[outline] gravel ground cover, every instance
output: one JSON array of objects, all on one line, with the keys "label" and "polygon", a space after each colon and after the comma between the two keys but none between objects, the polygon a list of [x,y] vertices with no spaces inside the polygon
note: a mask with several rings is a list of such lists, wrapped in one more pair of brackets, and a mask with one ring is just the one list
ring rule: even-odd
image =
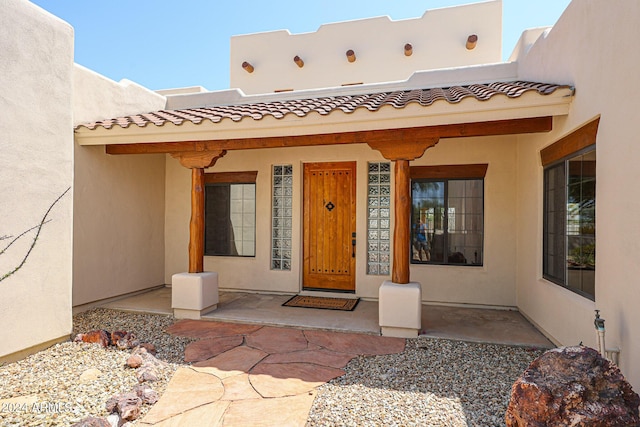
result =
[{"label": "gravel ground cover", "polygon": [[346,366],[346,374],[320,387],[309,416],[307,427],[332,426],[481,426],[505,426],[504,417],[508,404],[512,384],[535,358],[542,354],[544,350],[498,345],[470,343],[443,339],[418,338],[407,340],[405,351],[399,354],[370,357],[357,357]]},{"label": "gravel ground cover", "polygon": [[[0,366],[0,399],[24,397],[15,403],[6,403],[0,410],[0,425],[13,427],[40,426],[68,426],[88,416],[107,416],[105,402],[115,394],[129,391],[138,382],[133,369],[126,368],[125,364],[130,352],[110,347],[106,349],[96,344],[64,342],[14,363]],[[160,380],[150,383],[152,388],[161,395],[179,364],[183,363],[184,347],[192,340],[170,336],[163,331],[175,321],[171,316],[138,314],[100,309],[96,309],[74,316],[74,335],[96,329],[132,331],[142,342],[154,343],[158,351],[156,358],[168,362],[168,366],[160,372]],[[101,372],[96,380],[82,382],[81,375],[89,369],[97,369]],[[150,408],[143,404],[142,415]]]},{"label": "gravel ground cover", "polygon": [[[328,426],[504,426],[504,417],[512,384],[534,358],[542,354],[542,350],[496,345],[478,344],[439,339],[410,339],[403,354],[355,358],[345,367],[346,374],[320,387],[307,422],[307,427]],[[105,403],[112,395],[130,390],[137,382],[134,370],[123,367],[130,352],[112,348],[104,349],[94,344],[64,342],[18,362],[0,366],[0,400],[27,396],[32,397],[28,405],[0,408],[0,426],[67,426],[88,416],[106,416]],[[156,357],[169,363],[158,381],[151,383],[160,396],[177,367],[183,364],[184,349],[192,340],[168,335],[164,330],[175,321],[171,316],[129,313],[102,309],[96,309],[74,316],[74,334],[96,329],[123,330],[135,333],[141,342],[152,342],[158,349]],[[90,369],[98,369],[100,374],[95,381],[81,382],[80,375]],[[149,408],[143,405],[143,416]]]}]

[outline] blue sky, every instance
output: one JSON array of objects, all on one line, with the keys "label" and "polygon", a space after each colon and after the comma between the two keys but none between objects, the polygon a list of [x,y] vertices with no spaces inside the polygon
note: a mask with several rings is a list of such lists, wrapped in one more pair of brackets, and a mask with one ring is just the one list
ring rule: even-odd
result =
[{"label": "blue sky", "polygon": [[[108,0],[99,2],[86,0],[31,0],[36,4],[71,24],[75,30],[75,62],[117,81],[126,78],[154,90],[188,86],[203,86],[210,90],[224,89],[229,87],[229,40],[232,35],[286,29],[294,33],[314,31],[324,23],[387,15],[396,20],[422,16],[426,10],[483,1],[479,0],[280,0],[265,1],[247,0],[237,2],[213,0]],[[508,58],[522,31],[528,28],[553,25],[571,0],[503,0],[503,60]]]}]

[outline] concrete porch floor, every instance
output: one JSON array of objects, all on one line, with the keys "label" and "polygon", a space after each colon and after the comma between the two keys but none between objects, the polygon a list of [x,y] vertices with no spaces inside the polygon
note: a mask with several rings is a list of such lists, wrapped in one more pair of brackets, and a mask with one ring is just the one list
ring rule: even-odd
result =
[{"label": "concrete porch floor", "polygon": [[[378,302],[361,300],[353,311],[344,311],[286,307],[282,306],[292,295],[263,294],[221,291],[217,309],[204,315],[203,319],[215,321],[273,326],[282,326],[379,335],[380,331],[378,323]],[[423,305],[420,336],[443,338],[466,341],[547,348],[555,346],[517,311],[427,305]],[[173,314],[171,308],[171,288],[165,287],[104,304],[104,308],[128,311],[164,314]]]}]

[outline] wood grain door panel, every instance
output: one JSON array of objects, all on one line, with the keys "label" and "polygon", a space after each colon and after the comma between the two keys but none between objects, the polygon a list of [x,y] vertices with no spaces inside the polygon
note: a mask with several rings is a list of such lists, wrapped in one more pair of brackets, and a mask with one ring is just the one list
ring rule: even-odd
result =
[{"label": "wood grain door panel", "polygon": [[355,201],[356,185],[356,162],[332,162],[330,163],[308,163],[304,165],[304,235],[304,249],[303,288],[329,290],[355,291],[355,249],[352,245],[352,234],[356,230],[355,225],[356,205]]}]

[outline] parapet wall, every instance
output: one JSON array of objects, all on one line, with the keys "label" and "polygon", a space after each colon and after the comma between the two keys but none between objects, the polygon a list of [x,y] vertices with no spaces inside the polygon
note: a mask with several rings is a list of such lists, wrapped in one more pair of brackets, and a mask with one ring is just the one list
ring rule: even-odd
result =
[{"label": "parapet wall", "polygon": [[[458,67],[501,62],[502,18],[502,0],[493,0],[488,2],[431,10],[419,18],[394,21],[387,17],[381,17],[323,25],[314,33],[292,34],[285,30],[237,36],[231,38],[230,75],[230,87],[240,89],[247,94],[270,93],[276,91],[295,90],[406,80],[416,71]],[[467,48],[467,41],[470,35],[477,35],[477,42],[472,49]],[[346,51],[353,51],[355,60],[350,61]],[[411,47],[411,53],[404,49],[408,43]],[[297,63],[293,60],[297,56],[303,63]]]}]

